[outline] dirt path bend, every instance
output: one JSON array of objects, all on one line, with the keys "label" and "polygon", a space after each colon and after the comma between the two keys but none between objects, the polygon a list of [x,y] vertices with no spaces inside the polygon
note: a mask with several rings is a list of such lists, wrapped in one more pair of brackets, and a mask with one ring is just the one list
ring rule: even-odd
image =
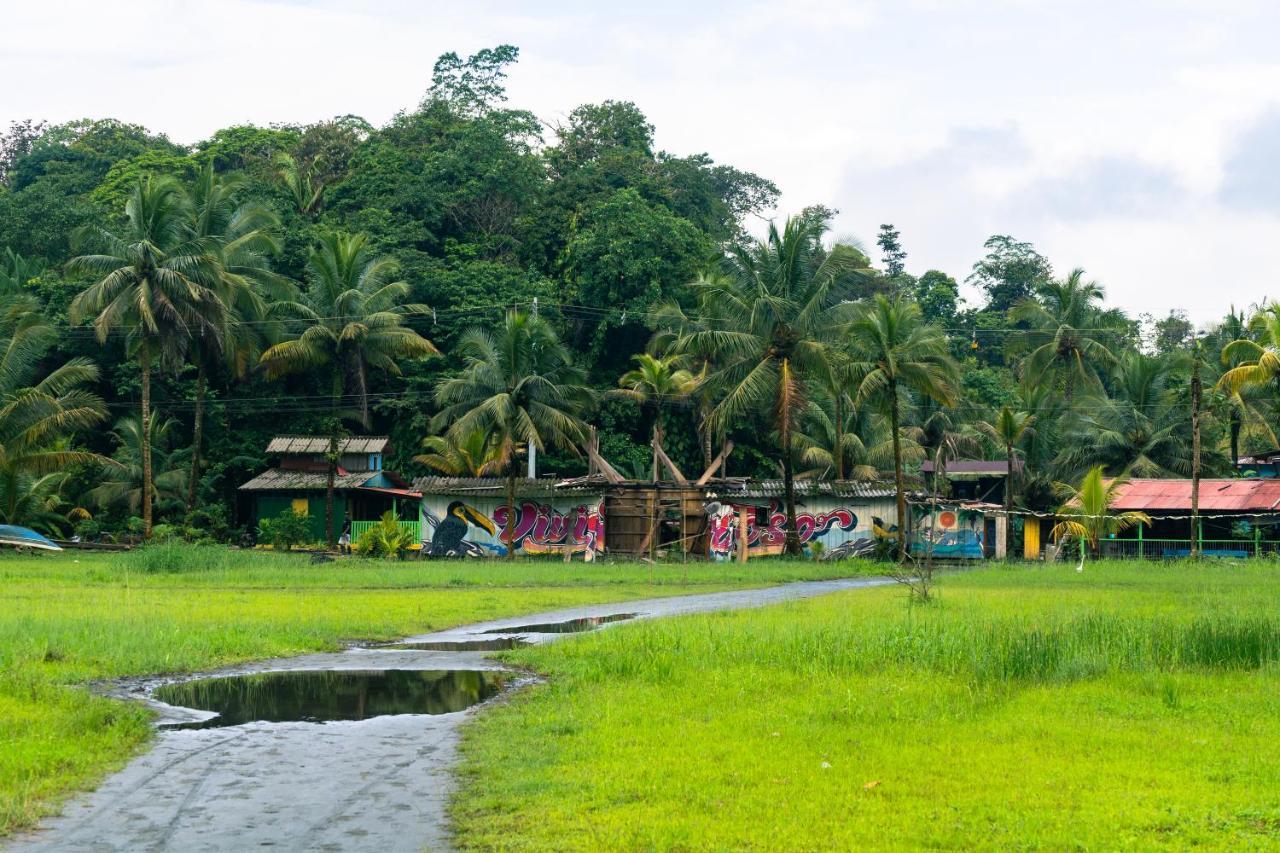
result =
[{"label": "dirt path bend", "polygon": [[[95,792],[69,803],[62,815],[11,841],[7,851],[228,851],[418,851],[450,848],[445,807],[452,785],[459,726],[473,710],[433,715],[392,715],[357,721],[253,723],[218,728],[161,730],[152,748],[109,779]],[[516,635],[530,642],[550,642],[566,634],[519,631],[521,627],[629,614],[638,619],[755,607],[887,583],[885,579],[866,578],[789,584],[768,588],[602,604],[493,621],[410,638],[406,642],[455,643]],[[399,670],[492,670],[501,668],[481,652],[357,648],[342,652],[273,660],[200,674],[206,676],[288,671]],[[148,703],[158,711],[161,725],[201,720],[209,714],[159,703],[150,695],[161,680],[122,681],[110,694]]]}]

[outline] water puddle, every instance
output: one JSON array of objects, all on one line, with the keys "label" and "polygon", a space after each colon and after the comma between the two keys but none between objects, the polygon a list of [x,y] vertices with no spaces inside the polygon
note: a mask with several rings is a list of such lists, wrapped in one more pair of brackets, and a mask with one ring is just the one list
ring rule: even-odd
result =
[{"label": "water puddle", "polygon": [[409,642],[395,643],[377,647],[381,649],[429,651],[501,651],[510,650],[531,645],[528,641],[514,637],[477,640],[421,642]]},{"label": "water puddle", "polygon": [[198,727],[232,726],[256,721],[279,722],[299,721],[314,722],[361,720],[379,716],[409,714],[444,714],[460,711],[491,698],[501,690],[510,674],[472,670],[421,671],[392,669],[349,671],[286,671],[201,679],[161,686],[155,690],[155,698],[172,705],[215,712],[219,715]]},{"label": "water puddle", "polygon": [[561,622],[529,624],[497,629],[488,630],[483,633],[489,634],[551,633],[570,633],[594,630],[604,624],[636,618],[636,613],[625,613],[594,617],[588,617]]}]

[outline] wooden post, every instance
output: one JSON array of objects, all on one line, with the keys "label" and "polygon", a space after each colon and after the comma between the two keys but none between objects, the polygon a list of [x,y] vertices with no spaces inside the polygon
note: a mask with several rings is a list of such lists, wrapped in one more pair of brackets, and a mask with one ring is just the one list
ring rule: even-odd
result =
[{"label": "wooden post", "polygon": [[660,488],[659,484],[655,481],[651,497],[652,501],[651,524],[649,534],[649,555],[651,562],[656,562],[656,556],[658,544],[659,520]]},{"label": "wooden post", "polygon": [[738,513],[738,557],[737,561],[740,563],[746,563],[748,558],[748,547],[749,543],[747,509],[740,506]]}]

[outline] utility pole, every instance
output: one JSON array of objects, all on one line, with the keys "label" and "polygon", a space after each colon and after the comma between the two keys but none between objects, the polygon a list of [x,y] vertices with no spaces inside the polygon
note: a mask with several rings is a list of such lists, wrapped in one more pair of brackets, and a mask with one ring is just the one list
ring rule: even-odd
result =
[{"label": "utility pole", "polygon": [[[527,478],[532,481],[536,479],[537,475],[537,449],[535,444],[531,439],[527,443]],[[536,320],[538,316],[538,297],[535,296],[532,301],[531,312],[531,317]]]},{"label": "utility pole", "polygon": [[1193,559],[1200,558],[1199,503],[1199,496],[1201,457],[1201,441],[1200,418],[1202,393],[1201,374],[1201,353],[1199,340],[1193,337],[1192,343],[1193,353],[1191,388],[1192,466],[1191,511],[1191,539],[1190,554]]}]

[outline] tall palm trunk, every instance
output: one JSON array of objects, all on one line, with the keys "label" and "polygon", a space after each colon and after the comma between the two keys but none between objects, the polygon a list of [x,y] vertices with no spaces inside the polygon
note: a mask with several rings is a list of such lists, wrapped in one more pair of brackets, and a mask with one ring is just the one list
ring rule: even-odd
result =
[{"label": "tall palm trunk", "polygon": [[834,455],[836,480],[844,480],[843,450],[842,409],[841,401],[842,395],[837,388],[834,404],[835,413],[834,436],[835,440]]},{"label": "tall palm trunk", "polygon": [[779,413],[779,424],[782,449],[783,474],[786,511],[784,553],[788,556],[798,557],[803,555],[797,529],[792,452],[792,418],[795,401],[795,392],[789,359],[784,358],[781,363]]},{"label": "tall palm trunk", "polygon": [[371,429],[371,422],[369,410],[366,366],[362,358],[356,357],[355,371],[358,385],[358,391],[360,399],[360,406],[361,424],[365,430]]},{"label": "tall palm trunk", "polygon": [[194,511],[201,468],[201,456],[205,399],[207,388],[207,375],[204,357],[199,357],[198,366],[193,424],[191,468],[189,478],[187,501],[188,512]]},{"label": "tall palm trunk", "polygon": [[1233,468],[1239,464],[1239,440],[1242,429],[1242,417],[1237,407],[1232,405],[1230,412],[1230,450],[1233,464]]},{"label": "tall palm trunk", "polygon": [[146,541],[151,539],[153,527],[153,508],[152,503],[153,481],[151,435],[151,354],[148,340],[144,339],[141,344],[140,353],[141,383],[142,466],[143,470],[142,495],[143,536]]},{"label": "tall palm trunk", "polygon": [[651,475],[654,482],[659,480],[659,471],[658,448],[661,438],[660,415],[655,413],[655,415],[651,429]]},{"label": "tall palm trunk", "polygon": [[1004,507],[1006,522],[1006,526],[1010,516],[1014,478],[1014,462],[1013,449],[1012,445],[1007,443],[1006,446],[1006,458],[1008,467],[1004,492]]},{"label": "tall palm trunk", "polygon": [[889,380],[888,389],[895,474],[895,489],[897,518],[897,535],[899,555],[899,562],[905,563],[907,557],[906,544],[906,529],[907,519],[899,424],[899,411],[896,380]]},{"label": "tall palm trunk", "polygon": [[507,485],[507,501],[508,513],[504,532],[507,544],[507,559],[514,559],[516,544],[514,540],[516,529],[516,511],[515,498],[516,466],[513,459],[508,466]]},{"label": "tall palm trunk", "polygon": [[704,470],[709,468],[714,458],[713,451],[712,431],[709,416],[709,408],[704,398],[700,406],[701,430],[702,450],[704,458],[704,462],[703,466]]},{"label": "tall palm trunk", "polygon": [[338,456],[338,434],[339,428],[338,411],[342,385],[341,370],[335,370],[332,391],[332,413],[330,428],[329,447],[326,455],[327,469],[325,522],[326,526],[326,541],[329,549],[335,548],[337,541],[335,533],[334,516],[335,485]]}]

